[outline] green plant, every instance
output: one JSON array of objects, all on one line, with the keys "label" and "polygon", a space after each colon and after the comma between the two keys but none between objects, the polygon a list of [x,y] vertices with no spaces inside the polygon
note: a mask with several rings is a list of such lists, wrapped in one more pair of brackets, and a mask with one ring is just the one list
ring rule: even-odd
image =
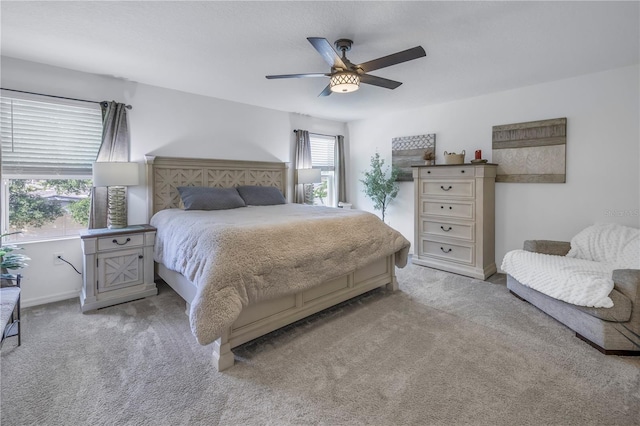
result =
[{"label": "green plant", "polygon": [[[58,194],[82,194],[91,190],[91,179],[56,179],[42,180],[12,179],[9,186],[9,224],[11,229],[20,229],[30,227],[39,228],[53,222],[65,214],[65,210],[59,201],[49,199],[41,197],[38,192],[44,189],[53,189]],[[70,204],[69,206],[73,219],[78,223],[86,226],[88,222],[90,201],[88,198]]]},{"label": "green plant", "polygon": [[[26,262],[31,259],[23,254],[14,252],[18,250],[22,250],[22,248],[12,244],[0,244],[0,272],[3,278],[10,278],[9,270],[20,269],[28,266]],[[0,240],[9,235],[20,233],[21,232],[13,232],[0,235]]]},{"label": "green plant", "polygon": [[39,228],[46,224],[54,221],[58,218],[64,215],[64,210],[59,201],[50,200],[36,195],[37,188],[27,180],[21,179],[11,180],[9,191],[9,215],[10,227],[14,229],[21,229],[31,226]]},{"label": "green plant", "polygon": [[90,198],[86,198],[72,203],[68,205],[72,217],[74,221],[81,225],[88,226],[89,220],[91,200]]},{"label": "green plant", "polygon": [[384,159],[381,159],[377,151],[374,156],[371,157],[370,170],[364,172],[364,179],[359,180],[364,184],[364,194],[373,201],[375,210],[381,210],[382,219],[384,222],[386,209],[391,201],[397,196],[399,190],[399,186],[396,181],[400,171],[397,167],[388,167],[384,168]]}]

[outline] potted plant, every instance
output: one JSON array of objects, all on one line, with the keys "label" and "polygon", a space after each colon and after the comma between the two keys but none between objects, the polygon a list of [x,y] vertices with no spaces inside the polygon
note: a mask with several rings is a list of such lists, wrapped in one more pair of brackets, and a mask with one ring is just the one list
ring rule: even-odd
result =
[{"label": "potted plant", "polygon": [[399,190],[399,186],[396,181],[400,171],[397,167],[387,167],[383,169],[385,162],[380,156],[377,152],[371,157],[370,170],[364,172],[364,179],[359,180],[364,184],[364,194],[373,201],[375,210],[381,210],[383,222],[385,219],[385,215],[386,209],[391,201],[397,196]]},{"label": "potted plant", "polygon": [[[9,285],[13,285],[12,279],[16,277],[8,271],[10,270],[21,269],[27,266],[26,260],[27,261],[31,259],[23,254],[14,252],[23,249],[13,244],[0,244],[0,277],[3,282],[7,282]],[[21,232],[13,232],[13,233],[0,234],[0,241],[5,237],[9,235],[20,233]]]},{"label": "potted plant", "polygon": [[425,165],[433,165],[435,160],[435,155],[433,151],[431,150],[425,150],[423,154],[423,160],[425,161]]}]

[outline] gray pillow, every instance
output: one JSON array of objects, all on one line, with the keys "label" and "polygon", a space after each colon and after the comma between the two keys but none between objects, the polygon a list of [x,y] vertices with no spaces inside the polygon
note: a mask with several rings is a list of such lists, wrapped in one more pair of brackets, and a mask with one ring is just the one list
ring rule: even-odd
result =
[{"label": "gray pillow", "polygon": [[262,186],[238,186],[237,190],[240,195],[246,204],[247,205],[262,206],[269,205],[286,204],[286,200],[280,190],[276,187]]},{"label": "gray pillow", "polygon": [[237,208],[247,206],[235,188],[194,187],[193,185],[187,187],[179,187],[177,188],[186,210],[220,210]]}]

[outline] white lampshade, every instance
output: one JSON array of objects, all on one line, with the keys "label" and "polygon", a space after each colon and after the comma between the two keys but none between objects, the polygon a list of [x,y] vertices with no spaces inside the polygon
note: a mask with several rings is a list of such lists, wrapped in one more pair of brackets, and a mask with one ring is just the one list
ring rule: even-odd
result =
[{"label": "white lampshade", "polygon": [[297,169],[297,183],[302,184],[321,183],[321,169]]},{"label": "white lampshade", "polygon": [[93,185],[97,187],[122,186],[134,186],[139,184],[139,176],[138,163],[132,162],[95,162],[93,165]]},{"label": "white lampshade", "polygon": [[359,75],[355,73],[351,72],[341,72],[335,74],[331,76],[330,81],[330,91],[337,93],[347,93],[355,91],[359,89],[360,79]]}]

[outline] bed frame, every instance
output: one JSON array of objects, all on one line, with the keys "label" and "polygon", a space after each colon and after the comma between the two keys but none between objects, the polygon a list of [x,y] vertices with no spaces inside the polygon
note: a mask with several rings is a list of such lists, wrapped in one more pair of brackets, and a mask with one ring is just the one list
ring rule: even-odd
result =
[{"label": "bed frame", "polygon": [[[265,301],[246,307],[234,323],[214,344],[213,358],[215,367],[221,371],[234,365],[234,356],[231,349],[242,344],[325,309],[381,286],[393,291],[398,289],[395,273],[395,256],[391,255],[377,260],[361,268],[305,291]],[[176,187],[183,186],[231,187],[242,185],[274,186],[280,189],[286,197],[290,189],[287,183],[288,163],[226,160],[217,160],[146,156],[149,218],[160,210],[179,207],[181,201]],[[196,293],[196,286],[182,275],[167,268],[162,264],[156,264],[156,273],[187,302],[187,313]]]}]

